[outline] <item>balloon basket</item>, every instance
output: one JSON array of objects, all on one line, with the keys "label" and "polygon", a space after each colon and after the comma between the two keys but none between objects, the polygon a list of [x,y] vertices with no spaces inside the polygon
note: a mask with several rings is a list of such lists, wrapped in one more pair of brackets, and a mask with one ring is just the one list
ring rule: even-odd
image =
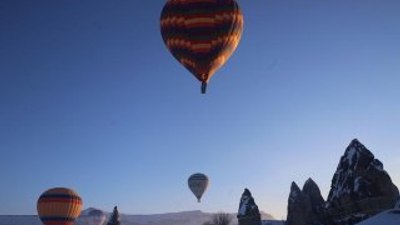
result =
[{"label": "balloon basket", "polygon": [[201,89],[201,93],[204,94],[206,93],[207,85],[207,83],[206,82],[202,82]]}]

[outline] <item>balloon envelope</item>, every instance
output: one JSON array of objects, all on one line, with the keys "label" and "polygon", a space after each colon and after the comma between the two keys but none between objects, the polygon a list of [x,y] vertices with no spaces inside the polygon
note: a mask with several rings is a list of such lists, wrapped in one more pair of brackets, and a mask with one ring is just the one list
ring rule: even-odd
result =
[{"label": "balloon envelope", "polygon": [[208,186],[209,182],[209,180],[207,176],[201,173],[198,173],[191,175],[188,180],[188,185],[190,189],[196,197],[198,201],[199,203],[200,201],[202,196],[206,190]]},{"label": "balloon envelope", "polygon": [[161,28],[161,33],[165,44],[175,58],[195,76],[198,80],[202,82],[202,93],[205,93],[206,84],[214,74],[228,59],[237,47],[240,40],[243,28],[243,17],[238,4],[235,0],[168,0],[162,11],[160,20]]},{"label": "balloon envelope", "polygon": [[37,209],[39,217],[44,225],[73,225],[75,220],[79,215],[81,211],[82,205],[82,200],[76,192],[70,189],[66,188],[59,187],[57,188],[53,188],[46,191],[40,196],[37,202]]}]

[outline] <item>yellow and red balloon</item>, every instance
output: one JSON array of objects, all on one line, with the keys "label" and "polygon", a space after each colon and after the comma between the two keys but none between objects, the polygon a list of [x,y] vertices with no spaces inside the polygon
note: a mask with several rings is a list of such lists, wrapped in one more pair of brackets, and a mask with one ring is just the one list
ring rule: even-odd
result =
[{"label": "yellow and red balloon", "polygon": [[57,187],[48,190],[41,194],[37,202],[37,207],[38,215],[44,225],[73,225],[75,220],[80,214],[82,207],[83,202],[80,196],[76,192],[71,189],[61,187]]}]

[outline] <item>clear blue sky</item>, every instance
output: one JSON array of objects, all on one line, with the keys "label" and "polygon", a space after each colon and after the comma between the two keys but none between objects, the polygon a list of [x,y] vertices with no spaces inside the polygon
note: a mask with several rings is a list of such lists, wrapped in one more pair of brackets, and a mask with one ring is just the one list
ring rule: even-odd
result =
[{"label": "clear blue sky", "polygon": [[[253,192],[260,209],[281,218],[285,216],[290,183],[295,180],[300,186],[309,177],[313,177],[326,197],[332,177],[340,157],[353,138],[358,138],[382,161],[395,182],[400,186],[400,0],[328,0],[240,0],[245,19],[245,30],[239,47],[227,64],[212,79],[206,95],[201,95],[198,82],[169,54],[162,41],[159,30],[159,16],[165,0],[59,1],[1,0],[0,5],[0,178],[0,214],[36,214],[36,198],[46,189],[55,186],[73,187],[83,198],[85,207],[96,206],[110,211],[115,204],[124,213],[149,213],[193,210],[237,212],[240,196],[246,186]],[[197,204],[186,184],[187,177],[196,171],[209,174],[211,185],[201,204]]]}]

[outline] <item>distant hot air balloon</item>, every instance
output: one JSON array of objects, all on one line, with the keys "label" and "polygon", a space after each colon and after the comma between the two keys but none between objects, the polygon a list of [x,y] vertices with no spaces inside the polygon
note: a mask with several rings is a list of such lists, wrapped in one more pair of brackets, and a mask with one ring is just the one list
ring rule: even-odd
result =
[{"label": "distant hot air balloon", "polygon": [[82,205],[82,200],[76,192],[70,189],[66,188],[59,187],[57,188],[53,188],[46,191],[40,196],[37,202],[37,209],[39,217],[44,225],[73,225],[75,220],[79,215],[81,211]]},{"label": "distant hot air balloon", "polygon": [[191,175],[188,180],[188,185],[190,189],[196,197],[198,201],[199,203],[200,201],[202,196],[206,190],[208,186],[209,182],[209,180],[207,176],[201,173],[196,173],[192,175]]},{"label": "distant hot air balloon", "polygon": [[196,77],[202,84],[202,93],[205,93],[207,84],[216,71],[225,63],[237,47],[240,40],[243,28],[243,17],[238,4],[235,0],[168,0],[162,11],[161,18],[161,32],[164,42],[174,57]]}]

